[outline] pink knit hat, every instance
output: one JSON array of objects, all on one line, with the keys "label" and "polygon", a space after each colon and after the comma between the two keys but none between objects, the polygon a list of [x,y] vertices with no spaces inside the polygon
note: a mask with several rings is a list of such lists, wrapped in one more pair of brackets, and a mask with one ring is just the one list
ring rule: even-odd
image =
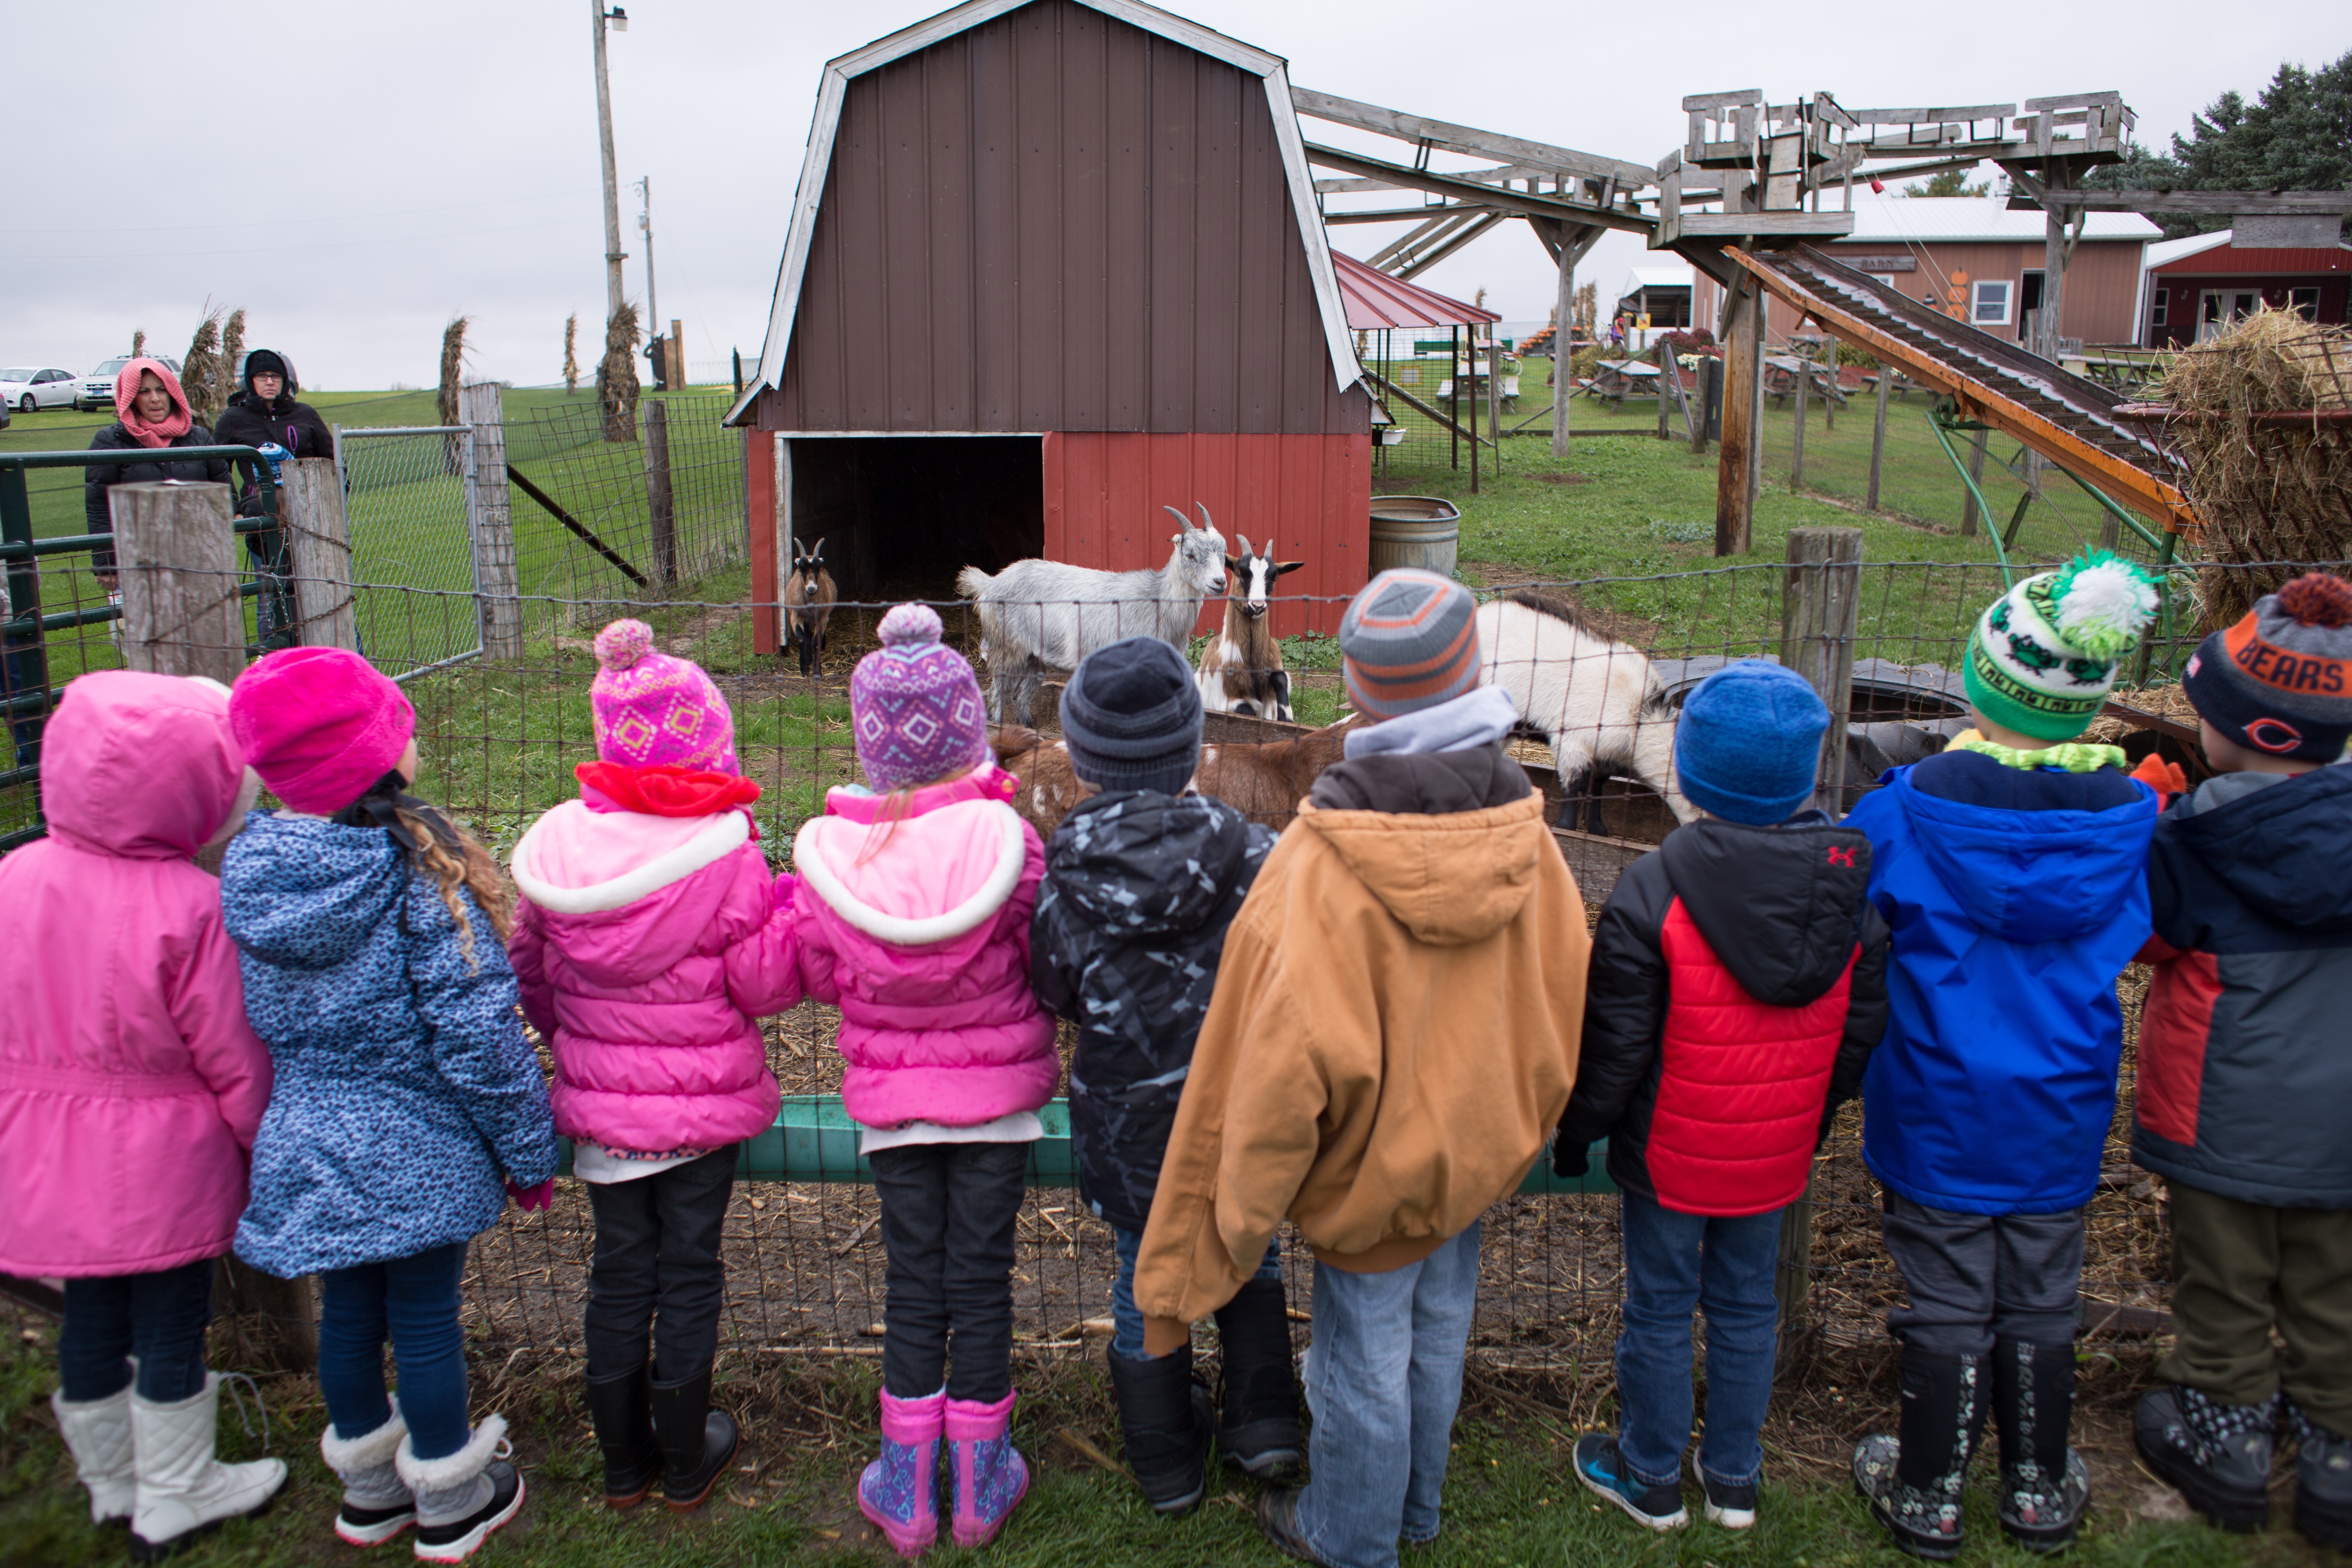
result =
[{"label": "pink knit hat", "polygon": [[415,709],[399,687],[356,653],[331,647],[299,647],[274,651],[244,670],[230,690],[229,724],[239,747],[267,788],[294,812],[331,816],[355,802],[399,761],[415,730]]},{"label": "pink knit hat", "polygon": [[624,618],[604,627],[593,643],[600,668],[590,690],[599,759],[631,765],[671,764],[697,771],[738,773],[731,714],[724,698],[704,670],[690,660],[653,651],[651,628],[643,621]]}]

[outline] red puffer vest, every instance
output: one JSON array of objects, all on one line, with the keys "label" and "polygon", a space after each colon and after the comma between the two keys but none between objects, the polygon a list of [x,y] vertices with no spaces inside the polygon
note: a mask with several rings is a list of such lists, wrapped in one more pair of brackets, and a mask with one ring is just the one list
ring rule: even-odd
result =
[{"label": "red puffer vest", "polygon": [[1733,978],[1677,896],[1662,925],[1662,952],[1667,966],[1669,1002],[1662,1031],[1659,1088],[1647,1141],[1646,1163],[1659,1204],[1671,1211],[1733,1218],[1768,1212],[1793,1202],[1805,1189],[1822,1109],[1845,1023],[1857,943],[1835,983],[1811,1004],[1788,1008],[1758,1002]]}]

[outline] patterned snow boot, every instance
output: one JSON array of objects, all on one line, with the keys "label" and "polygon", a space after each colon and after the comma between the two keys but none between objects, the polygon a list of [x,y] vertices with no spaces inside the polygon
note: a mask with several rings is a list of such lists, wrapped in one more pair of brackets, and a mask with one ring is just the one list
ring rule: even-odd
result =
[{"label": "patterned snow boot", "polygon": [[402,1438],[394,1458],[400,1479],[408,1487],[417,1505],[415,1556],[428,1562],[461,1562],[470,1557],[493,1532],[512,1520],[524,1503],[527,1489],[520,1471],[507,1460],[506,1425],[501,1415],[490,1415],[475,1427],[467,1443],[453,1454],[423,1460],[415,1455],[413,1436]]},{"label": "patterned snow boot", "polygon": [[415,1524],[417,1511],[415,1499],[398,1473],[396,1456],[408,1429],[394,1398],[387,1420],[373,1430],[351,1439],[339,1438],[331,1421],[320,1442],[325,1464],[342,1480],[343,1494],[335,1526],[339,1539],[356,1547],[373,1547],[392,1540]]},{"label": "patterned snow boot", "polygon": [[136,1486],[131,1543],[133,1559],[145,1563],[166,1558],[227,1521],[257,1513],[266,1509],[288,1478],[284,1461],[274,1458],[239,1464],[223,1464],[215,1458],[220,1374],[207,1372],[203,1389],[187,1399],[171,1403],[150,1402],[132,1393],[131,1413]]},{"label": "patterned snow boot", "polygon": [[992,1403],[949,1399],[943,1425],[953,1490],[952,1534],[957,1544],[967,1548],[986,1545],[1027,1493],[1029,1479],[1026,1464],[1013,1444],[1008,1430],[1018,1391]]},{"label": "patterned snow boot", "polygon": [[1299,1395],[1284,1284],[1280,1280],[1253,1279],[1216,1314],[1223,1362],[1217,1436],[1222,1456],[1255,1478],[1271,1479],[1297,1467],[1306,1445],[1299,1417]]},{"label": "patterned snow boot", "polygon": [[2352,1552],[2352,1439],[2317,1424],[2298,1405],[2289,1401],[2290,1421],[2298,1444],[2297,1481],[2294,1518],[2296,1530],[2314,1543]]},{"label": "patterned snow boot", "polygon": [[902,1400],[884,1390],[880,1395],[882,1455],[866,1468],[856,1490],[861,1512],[880,1530],[902,1557],[919,1557],[936,1541],[939,1451],[948,1402],[944,1388],[931,1395]]},{"label": "patterned snow boot", "polygon": [[1106,1359],[1119,1418],[1128,1466],[1155,1512],[1177,1516],[1195,1510],[1205,1496],[1205,1458],[1213,1417],[1206,1392],[1193,1381],[1192,1348],[1189,1342],[1167,1356],[1136,1360],[1111,1351]]},{"label": "patterned snow boot", "polygon": [[1866,1436],[1857,1447],[1853,1464],[1855,1485],[1900,1549],[1923,1558],[1945,1562],[1957,1556],[1964,1543],[1961,1502],[1968,1468],[1982,1432],[1988,1408],[1984,1370],[1977,1356],[1928,1353],[1906,1347],[1902,1356],[1900,1436]]},{"label": "patterned snow boot", "polygon": [[128,1384],[112,1395],[91,1401],[68,1402],[60,1392],[53,1394],[51,1404],[60,1432],[76,1464],[78,1478],[89,1493],[92,1522],[98,1524],[130,1521],[135,1508],[136,1488],[131,1410],[131,1386]]},{"label": "patterned snow boot", "polygon": [[2263,1530],[2269,1519],[2268,1481],[2273,1460],[2280,1401],[2276,1394],[2256,1405],[2223,1405],[2195,1389],[2176,1384],[2144,1394],[2136,1410],[2134,1436],[2138,1452],[2157,1477],[2179,1490],[2193,1508],[2222,1530],[2246,1533]]},{"label": "patterned snow boot", "polygon": [[2030,1552],[2053,1552],[2073,1542],[2088,1504],[2089,1479],[2086,1465],[2067,1443],[2074,1394],[2074,1361],[2072,1343],[2042,1345],[2001,1339],[1995,1345],[1992,1397],[2001,1458],[2001,1483],[1998,1513],[2003,1531]]}]

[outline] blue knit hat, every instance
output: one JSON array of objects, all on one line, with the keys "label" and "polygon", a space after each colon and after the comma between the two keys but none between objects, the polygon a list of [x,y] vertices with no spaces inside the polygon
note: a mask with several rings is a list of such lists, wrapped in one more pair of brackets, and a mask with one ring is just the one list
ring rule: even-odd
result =
[{"label": "blue knit hat", "polygon": [[1737,661],[1705,679],[1684,703],[1675,735],[1675,763],[1682,793],[1696,805],[1718,818],[1752,826],[1774,826],[1802,810],[1814,790],[1822,740],[1831,721],[1825,705],[1803,677],[1762,658]]}]

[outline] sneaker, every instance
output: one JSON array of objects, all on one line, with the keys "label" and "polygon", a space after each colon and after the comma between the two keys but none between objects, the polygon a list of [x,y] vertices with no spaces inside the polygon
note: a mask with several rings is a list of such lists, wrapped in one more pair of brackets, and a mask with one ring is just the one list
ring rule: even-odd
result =
[{"label": "sneaker", "polygon": [[1723,1481],[1700,1469],[1698,1473],[1705,1499],[1705,1514],[1709,1522],[1726,1529],[1745,1530],[1753,1526],[1756,1517],[1758,1484],[1754,1479],[1745,1483],[1733,1483]]},{"label": "sneaker", "polygon": [[1616,1437],[1608,1434],[1591,1433],[1578,1438],[1572,1462],[1578,1478],[1591,1490],[1616,1505],[1643,1526],[1660,1531],[1683,1528],[1690,1521],[1678,1484],[1650,1486],[1633,1479],[1625,1473]]}]

